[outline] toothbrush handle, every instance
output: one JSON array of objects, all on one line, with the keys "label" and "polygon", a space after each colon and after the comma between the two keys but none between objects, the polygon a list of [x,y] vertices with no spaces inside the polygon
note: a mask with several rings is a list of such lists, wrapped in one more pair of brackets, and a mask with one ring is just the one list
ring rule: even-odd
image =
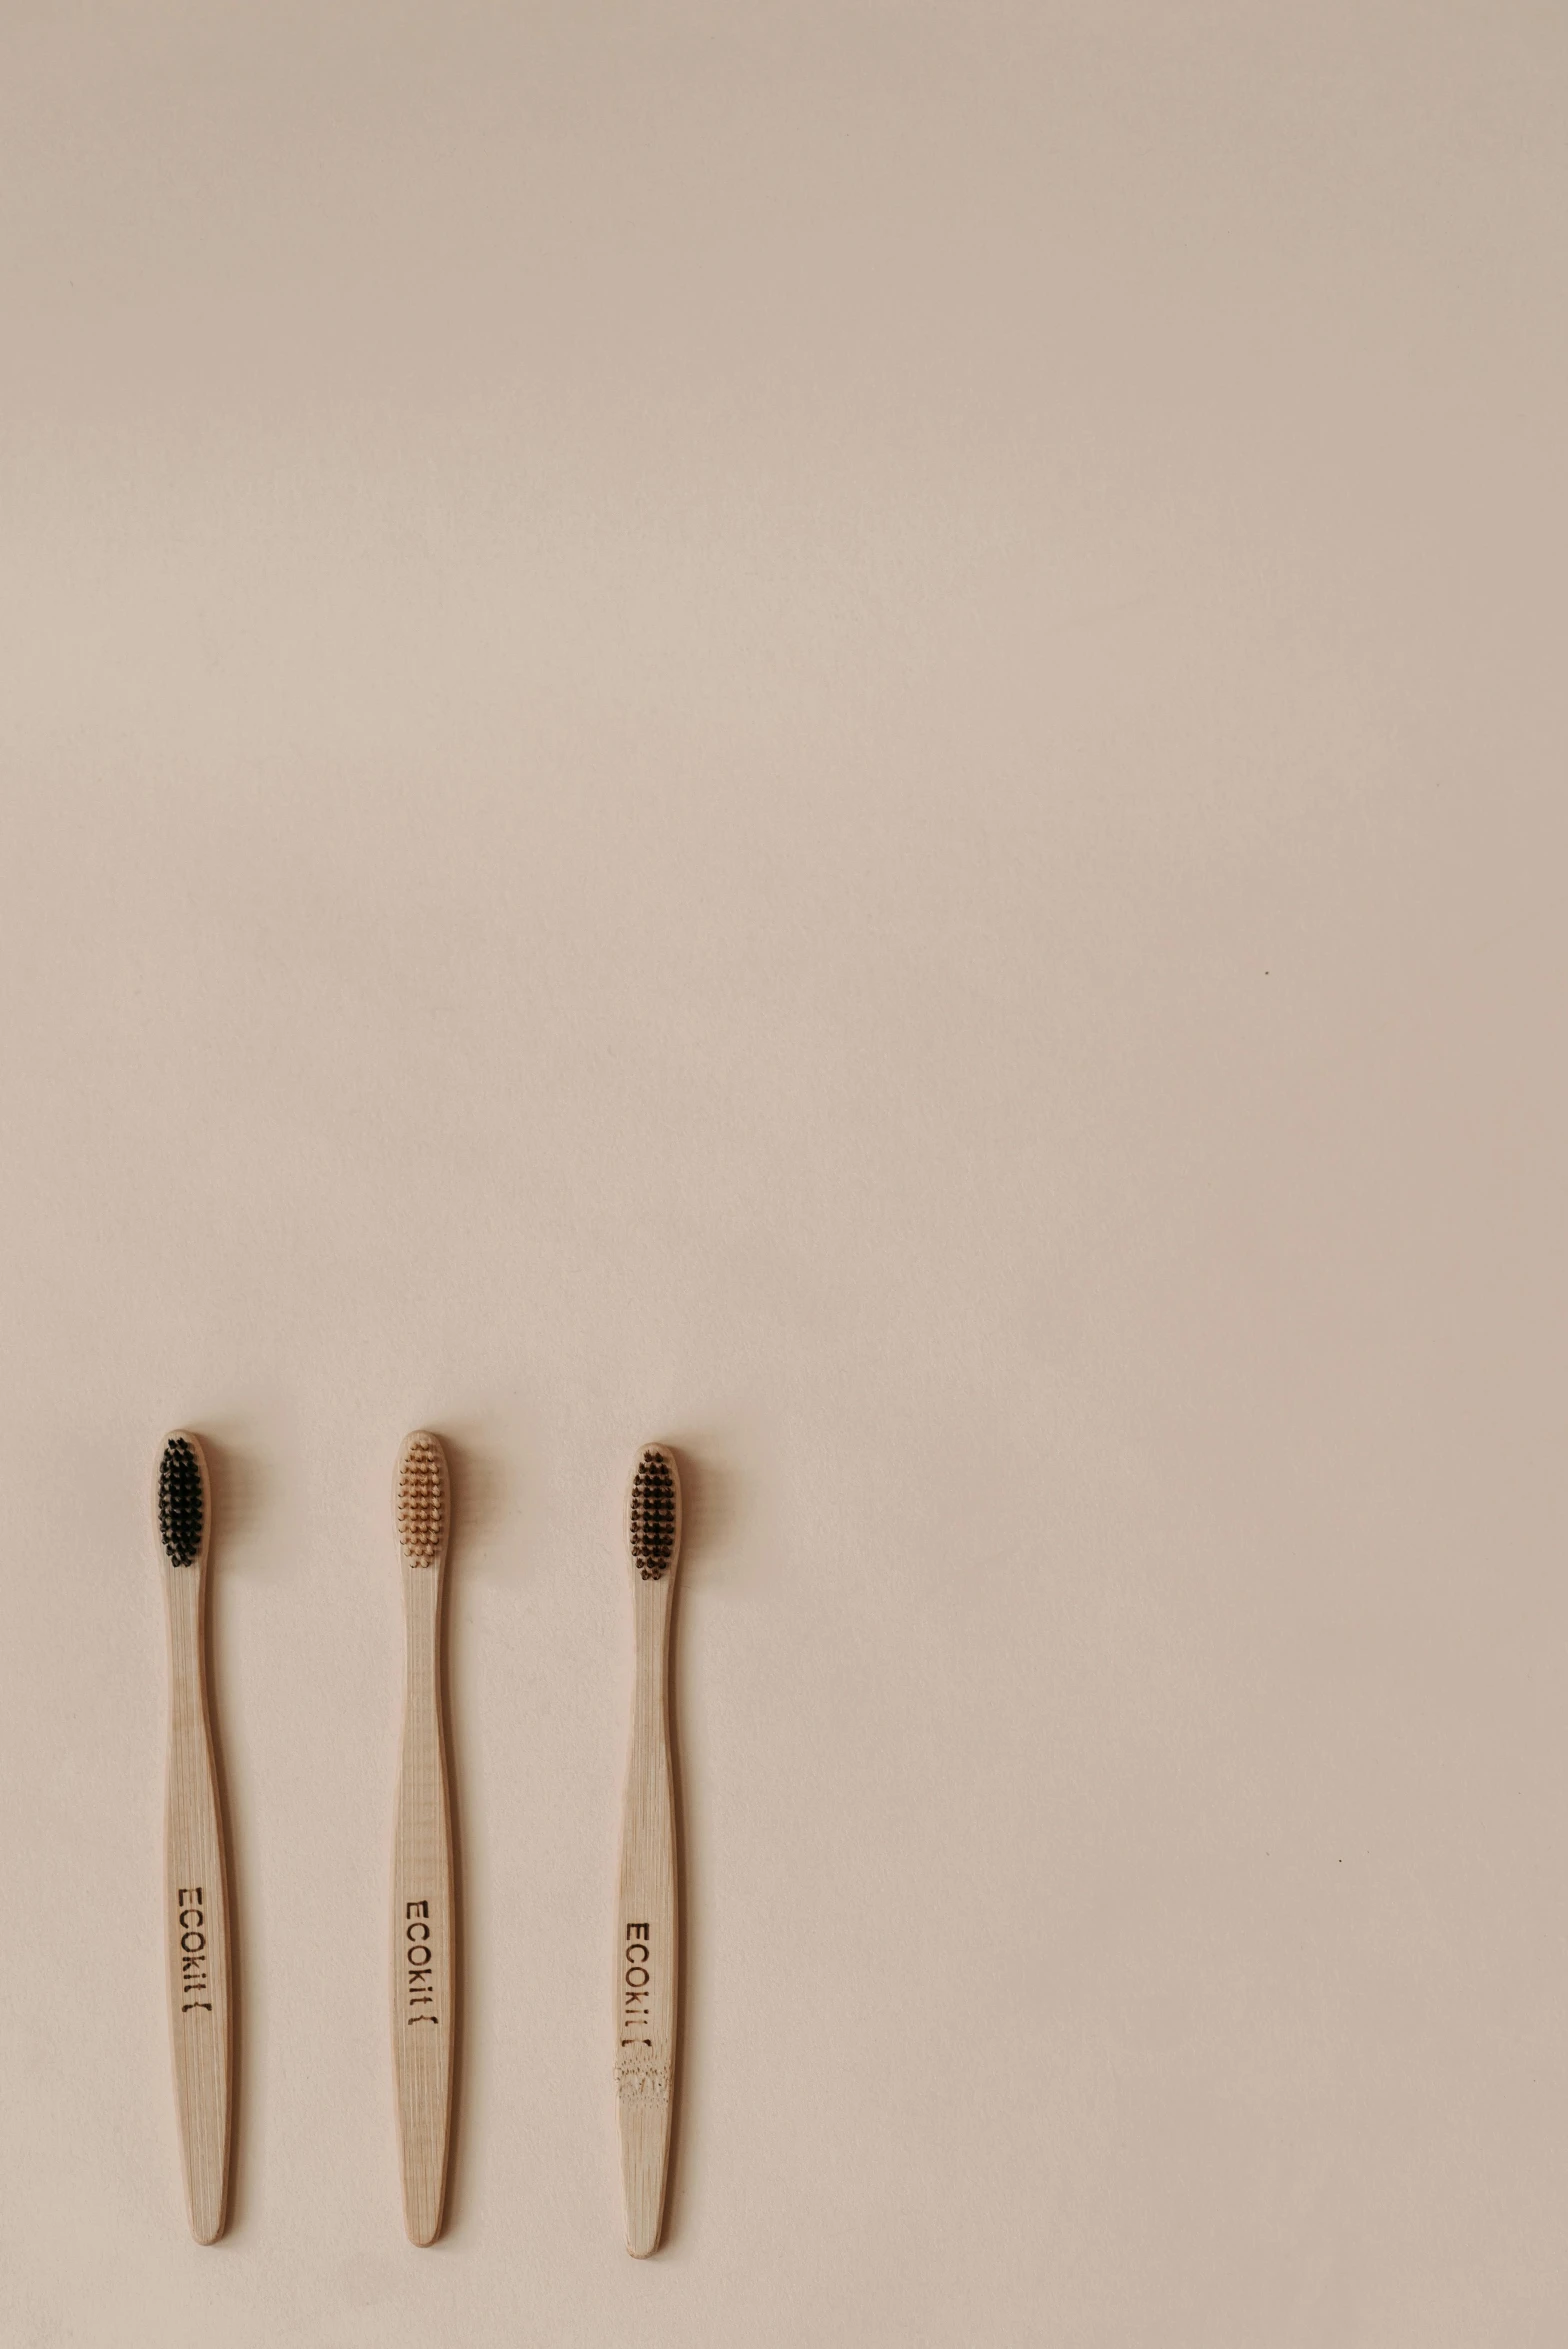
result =
[{"label": "toothbrush handle", "polygon": [[676,1839],[669,1733],[668,1662],[673,1576],[654,1581],[634,1580],[636,1663],[631,1738],[624,1804],[616,1952],[616,2073],[626,2235],[629,2253],[642,2258],[656,2250],[661,2232],[670,2145],[678,1998]]},{"label": "toothbrush handle", "polygon": [[205,1566],[166,1569],[171,1699],[166,1800],[165,1879],[168,1984],[176,2099],[186,2194],[192,2233],[202,2244],[216,2241],[225,2224],[230,2133],[232,2007],[226,1869],[207,1697],[203,1631]]},{"label": "toothbrush handle", "polygon": [[407,1636],[406,1703],[393,1867],[392,2029],[398,2105],[405,2228],[412,2242],[427,2246],[440,2232],[447,2170],[455,2021],[454,1907],[450,1816],[440,1693],[441,1568],[404,1565]]}]

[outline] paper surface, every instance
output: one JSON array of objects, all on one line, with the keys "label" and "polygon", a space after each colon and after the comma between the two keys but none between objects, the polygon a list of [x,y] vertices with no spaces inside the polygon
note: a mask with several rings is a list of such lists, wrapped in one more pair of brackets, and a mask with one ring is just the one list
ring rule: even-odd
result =
[{"label": "paper surface", "polygon": [[[1564,21],[1533,7],[456,8],[97,6],[0,27],[7,322],[0,1082],[8,1619],[0,1659],[9,1928],[0,2327],[7,2349],[540,2344],[540,2349],[1035,2349],[1556,2349],[1564,2310],[1563,922]],[[232,2231],[210,2251],[184,2232],[160,1961],[165,1665],[148,1496],[166,1429],[205,1439],[217,1498],[212,1619],[242,2010]],[[390,1858],[403,1643],[390,1489],[400,1441],[435,1428],[455,1466],[449,1631],[467,2007],[447,2237],[416,2253],[400,2223],[389,2036]],[[639,2267],[622,2250],[612,2074],[616,1847],[632,1662],[622,1494],[640,1440],[678,1448],[690,1518],[676,1641],[686,1876],[687,2030],[667,2249]]]}]

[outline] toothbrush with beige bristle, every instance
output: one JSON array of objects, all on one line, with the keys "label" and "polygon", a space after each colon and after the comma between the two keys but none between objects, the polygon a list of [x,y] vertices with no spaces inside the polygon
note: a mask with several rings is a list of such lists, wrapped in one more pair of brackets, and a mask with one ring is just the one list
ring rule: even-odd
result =
[{"label": "toothbrush with beige bristle", "polygon": [[204,1452],[197,1437],[178,1430],[166,1439],[160,1461],[156,1514],[165,1567],[170,1686],[170,1724],[166,1788],[165,1899],[169,2003],[178,2122],[190,2228],[205,2245],[220,2237],[225,2223],[230,2139],[232,2017],[226,1864],[205,1667],[205,1594],[211,1526],[210,1488]]},{"label": "toothbrush with beige bristle", "polygon": [[624,1804],[616,1952],[616,2077],[627,2248],[634,2257],[646,2257],[657,2248],[662,2227],[670,2144],[676,2049],[678,1967],[675,1815],[670,1742],[669,1691],[670,1632],[681,1532],[681,1497],[676,1461],[668,1448],[643,1445],[631,1476],[627,1506],[635,1633],[635,1674],[630,1747]]},{"label": "toothbrush with beige bristle", "polygon": [[392,2018],[405,2226],[413,2243],[428,2246],[440,2232],[445,2190],[452,2088],[455,2011],[455,1930],[451,1826],[441,1698],[442,1589],[450,1525],[449,1481],[445,1456],[437,1437],[421,1432],[407,1437],[399,1459],[395,1503],[406,1616],[406,1689],[400,1784],[394,1846]]}]

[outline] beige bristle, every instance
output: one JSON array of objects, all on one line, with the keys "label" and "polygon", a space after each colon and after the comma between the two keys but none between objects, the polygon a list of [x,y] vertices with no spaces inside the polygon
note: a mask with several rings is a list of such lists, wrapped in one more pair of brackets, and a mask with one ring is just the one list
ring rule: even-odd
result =
[{"label": "beige bristle", "polygon": [[396,1508],[397,1529],[401,1548],[411,1563],[427,1567],[438,1562],[444,1548],[446,1533],[446,1481],[441,1447],[433,1436],[419,1433],[408,1440],[401,1459]]}]

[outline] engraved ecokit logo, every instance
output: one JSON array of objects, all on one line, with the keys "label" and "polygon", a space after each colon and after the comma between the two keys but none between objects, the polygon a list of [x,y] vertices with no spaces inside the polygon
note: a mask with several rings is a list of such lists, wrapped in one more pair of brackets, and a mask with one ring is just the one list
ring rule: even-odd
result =
[{"label": "engraved ecokit logo", "polygon": [[177,1888],[178,1943],[181,1957],[182,2014],[197,2010],[213,2012],[211,1997],[198,1995],[211,1989],[205,1923],[203,1886]]},{"label": "engraved ecokit logo", "polygon": [[[647,2026],[650,2020],[649,2005],[650,1959],[651,1947],[648,1922],[627,1923],[624,1956],[622,1997],[623,2001],[622,2024],[623,2034],[638,2025]],[[653,2046],[650,2037],[628,2037],[623,2035],[620,2043],[623,2047],[632,2045]]]},{"label": "engraved ecokit logo", "polygon": [[434,2012],[420,2011],[434,2006],[433,1973],[428,1899],[405,1903],[405,1953],[407,1970],[406,1989],[409,2011],[405,2022],[410,2026],[417,2023],[439,2024],[439,2018]]}]

